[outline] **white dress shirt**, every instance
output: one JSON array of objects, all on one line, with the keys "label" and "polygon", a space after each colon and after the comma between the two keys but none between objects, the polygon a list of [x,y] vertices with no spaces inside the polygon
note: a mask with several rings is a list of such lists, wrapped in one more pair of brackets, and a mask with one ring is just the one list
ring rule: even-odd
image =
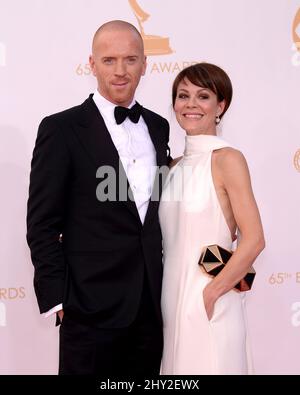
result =
[{"label": "white dress shirt", "polygon": [[[134,123],[127,117],[122,124],[117,125],[114,116],[114,108],[117,106],[106,99],[96,90],[93,96],[93,99],[103,118],[118,153],[130,185],[141,222],[144,223],[144,221],[148,207],[154,181],[156,168],[156,151],[153,144],[146,124],[141,115],[138,123]],[[61,303],[45,313],[45,318],[64,308]],[[135,103],[134,99],[128,108],[131,108]]]},{"label": "white dress shirt", "polygon": [[[154,181],[156,166],[156,152],[144,120],[141,116],[137,124],[135,124],[127,117],[122,124],[117,125],[114,116],[114,109],[116,105],[107,100],[97,91],[94,94],[93,99],[99,110],[104,120],[113,142],[117,150],[133,193],[134,198],[141,221],[143,223],[146,215]],[[135,103],[134,99],[128,108],[131,108]]]}]

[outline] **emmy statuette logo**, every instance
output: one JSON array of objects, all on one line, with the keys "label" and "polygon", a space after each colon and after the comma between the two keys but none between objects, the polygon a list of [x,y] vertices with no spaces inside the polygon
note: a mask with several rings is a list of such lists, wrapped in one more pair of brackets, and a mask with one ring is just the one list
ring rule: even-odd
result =
[{"label": "emmy statuette logo", "polygon": [[293,66],[300,66],[300,10],[299,8],[295,16],[292,27],[292,34],[293,40],[292,49],[293,53],[291,61],[292,61]]},{"label": "emmy statuette logo", "polygon": [[294,157],[294,164],[295,168],[299,173],[300,171],[300,149],[298,149],[295,154]]},{"label": "emmy statuette logo", "polygon": [[5,46],[1,41],[0,43],[0,67],[2,66],[3,68],[6,64],[6,50]]},{"label": "emmy statuette logo", "polygon": [[4,303],[2,302],[0,302],[0,327],[5,327],[6,325],[6,307]]},{"label": "emmy statuette logo", "polygon": [[293,311],[291,319],[292,326],[297,327],[299,327],[300,325],[300,302],[294,302],[291,307],[292,313]]},{"label": "emmy statuette logo", "polygon": [[16,287],[0,288],[0,327],[5,327],[7,324],[7,307],[6,302],[10,303],[11,302],[17,302],[22,299],[26,298],[26,294],[24,285],[20,287]]},{"label": "emmy statuette logo", "polygon": [[296,14],[294,19],[292,28],[293,40],[299,52],[300,50],[300,9],[299,9]]},{"label": "emmy statuette logo", "polygon": [[155,35],[151,35],[145,34],[143,23],[148,19],[150,15],[143,10],[137,2],[137,0],[128,0],[138,22],[139,27],[141,35],[143,39],[145,51],[145,55],[160,55],[169,54],[173,52],[169,44],[169,37],[163,37]]}]

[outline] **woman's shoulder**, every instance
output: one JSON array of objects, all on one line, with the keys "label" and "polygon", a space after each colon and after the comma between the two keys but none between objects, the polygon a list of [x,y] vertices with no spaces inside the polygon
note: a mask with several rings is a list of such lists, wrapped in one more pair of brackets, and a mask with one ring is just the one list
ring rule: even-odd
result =
[{"label": "woman's shoulder", "polygon": [[215,161],[221,166],[228,166],[247,163],[245,157],[241,151],[233,147],[229,146],[228,147],[224,147],[216,150],[214,152]]},{"label": "woman's shoulder", "polygon": [[222,179],[226,184],[238,183],[239,184],[245,180],[248,180],[250,176],[247,162],[242,152],[235,148],[231,147],[224,147],[216,152],[214,158],[214,163],[218,173]]}]

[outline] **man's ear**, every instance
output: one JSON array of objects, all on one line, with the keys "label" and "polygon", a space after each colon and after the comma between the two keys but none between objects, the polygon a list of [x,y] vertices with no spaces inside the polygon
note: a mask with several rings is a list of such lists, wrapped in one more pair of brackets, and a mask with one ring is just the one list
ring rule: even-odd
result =
[{"label": "man's ear", "polygon": [[95,65],[95,63],[93,55],[91,54],[89,57],[89,62],[93,75],[96,76]]},{"label": "man's ear", "polygon": [[146,72],[147,66],[147,56],[144,56],[143,66],[142,75],[144,76]]}]

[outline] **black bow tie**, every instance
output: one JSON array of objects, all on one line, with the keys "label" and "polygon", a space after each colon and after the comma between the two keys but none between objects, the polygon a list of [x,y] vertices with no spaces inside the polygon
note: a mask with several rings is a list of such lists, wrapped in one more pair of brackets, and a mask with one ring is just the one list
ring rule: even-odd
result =
[{"label": "black bow tie", "polygon": [[115,107],[114,112],[115,120],[118,125],[122,123],[126,118],[127,116],[134,123],[138,123],[141,114],[142,106],[138,103],[136,103],[133,107],[129,108],[124,107],[120,106]]}]

